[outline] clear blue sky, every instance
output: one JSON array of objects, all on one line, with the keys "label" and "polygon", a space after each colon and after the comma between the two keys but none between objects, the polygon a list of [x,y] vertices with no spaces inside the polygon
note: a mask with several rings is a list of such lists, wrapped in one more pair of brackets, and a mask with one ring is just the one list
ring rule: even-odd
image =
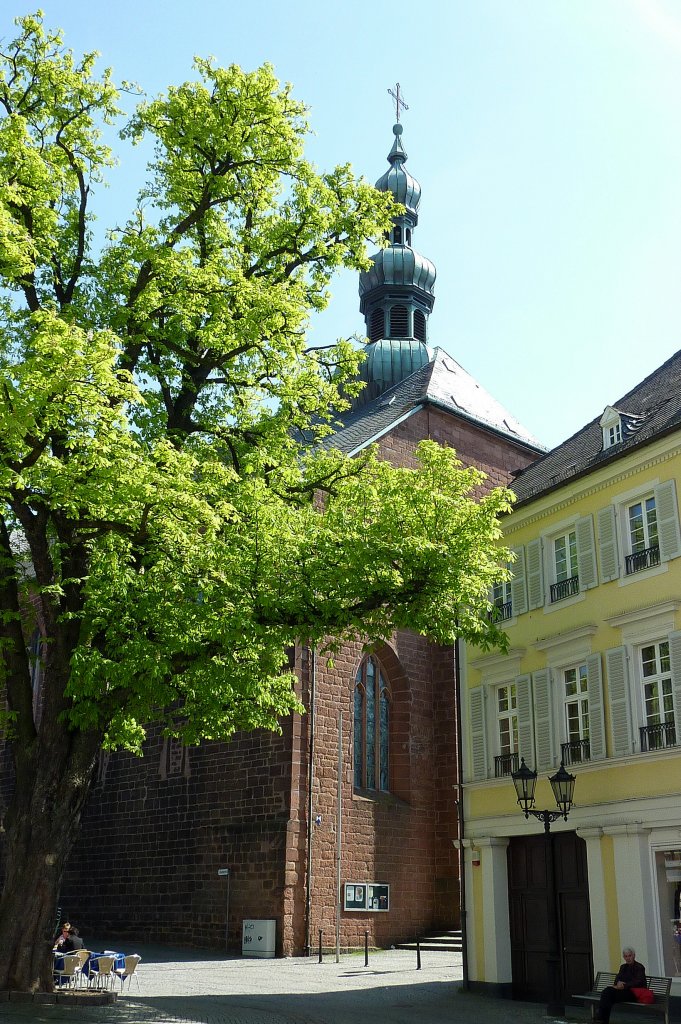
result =
[{"label": "clear blue sky", "polygon": [[[438,277],[429,340],[447,350],[547,446],[560,442],[600,412],[681,347],[681,0],[433,0],[426,4],[394,0],[349,0],[333,5],[312,0],[42,0],[46,24],[65,28],[67,44],[77,51],[97,49],[118,78],[136,80],[150,95],[189,77],[194,53],[252,69],[267,60],[309,107],[314,136],[307,153],[322,170],[346,161],[373,182],[385,170],[394,117],[387,89],[398,80],[410,109],[402,116],[410,169],[422,184],[421,220],[413,244],[436,263]],[[312,325],[311,340],[321,343],[362,330],[354,274],[335,280],[331,305]],[[112,203],[122,217],[139,184],[139,165],[126,162],[115,174],[102,214],[110,220]],[[13,35],[12,18],[39,5],[5,0],[0,15],[0,37]]]}]

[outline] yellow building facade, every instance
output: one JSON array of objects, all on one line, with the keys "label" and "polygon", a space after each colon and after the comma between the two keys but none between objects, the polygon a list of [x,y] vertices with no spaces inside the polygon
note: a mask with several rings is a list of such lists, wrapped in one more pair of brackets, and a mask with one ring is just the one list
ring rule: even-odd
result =
[{"label": "yellow building facade", "polygon": [[[505,544],[514,551],[513,580],[495,591],[493,603],[510,641],[507,654],[467,649],[462,677],[464,851],[468,966],[471,981],[523,998],[542,998],[547,989],[546,956],[551,941],[547,919],[557,917],[562,996],[587,990],[596,971],[618,969],[623,945],[633,946],[650,974],[673,976],[672,995],[681,995],[681,525],[678,518],[681,481],[681,352],[584,429],[517,477],[518,504],[503,526]],[[540,822],[520,811],[511,775],[522,761],[537,771],[536,808],[556,808],[548,779],[562,762],[575,777],[574,803],[566,820],[556,820],[547,836]]]}]

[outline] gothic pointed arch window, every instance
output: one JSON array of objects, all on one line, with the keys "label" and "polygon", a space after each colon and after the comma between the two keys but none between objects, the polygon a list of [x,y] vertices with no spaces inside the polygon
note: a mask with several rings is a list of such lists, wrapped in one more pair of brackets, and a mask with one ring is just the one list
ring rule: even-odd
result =
[{"label": "gothic pointed arch window", "polygon": [[366,656],[357,672],[354,691],[353,728],[354,789],[390,791],[390,728],[392,696],[389,685],[375,656]]}]

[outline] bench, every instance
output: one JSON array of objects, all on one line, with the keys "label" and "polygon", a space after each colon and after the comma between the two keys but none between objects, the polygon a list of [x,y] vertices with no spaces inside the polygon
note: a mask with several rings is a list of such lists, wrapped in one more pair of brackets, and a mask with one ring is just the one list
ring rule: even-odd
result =
[{"label": "bench", "polygon": [[[672,979],[668,977],[659,977],[647,975],[648,987],[655,993],[655,1001],[649,1004],[645,1004],[632,1001],[624,1001],[614,1005],[612,1012],[616,1012],[620,1010],[648,1013],[664,1017],[665,1024],[669,1024],[669,1006],[671,983]],[[616,973],[599,971],[597,975],[593,990],[587,993],[571,996],[573,998],[590,1004],[591,1018],[593,1022],[603,988],[615,984]]]}]

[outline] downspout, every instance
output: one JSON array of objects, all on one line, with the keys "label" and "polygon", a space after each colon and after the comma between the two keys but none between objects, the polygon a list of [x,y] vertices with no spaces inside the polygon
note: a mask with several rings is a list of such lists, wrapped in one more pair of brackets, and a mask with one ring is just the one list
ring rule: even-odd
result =
[{"label": "downspout", "polygon": [[463,841],[464,837],[464,806],[462,728],[461,699],[461,673],[460,666],[462,651],[460,637],[455,640],[454,656],[455,661],[456,740],[457,782],[456,786],[457,794],[458,842],[459,898],[460,922],[462,941],[462,967],[463,971],[462,986],[464,991],[470,991],[468,952],[466,894],[466,882]]},{"label": "downspout", "polygon": [[306,877],[306,901],[305,916],[306,926],[305,955],[309,956],[311,952],[311,914],[312,892],[312,847],[313,825],[313,793],[314,771],[315,735],[316,677],[316,647],[308,647],[308,667],[310,691],[309,698],[309,728],[307,818],[307,854]]}]

